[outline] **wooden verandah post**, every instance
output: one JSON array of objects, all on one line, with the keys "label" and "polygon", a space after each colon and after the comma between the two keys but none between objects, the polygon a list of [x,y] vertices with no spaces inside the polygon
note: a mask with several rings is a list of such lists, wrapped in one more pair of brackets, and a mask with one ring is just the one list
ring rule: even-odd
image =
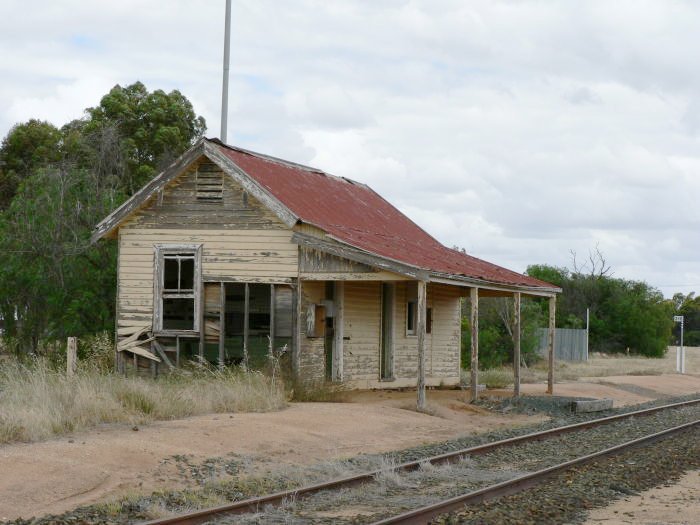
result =
[{"label": "wooden verandah post", "polygon": [[470,289],[471,317],[471,396],[471,401],[474,402],[478,400],[478,334],[479,330],[478,313],[478,301],[479,295],[478,288],[474,287]]},{"label": "wooden verandah post", "polygon": [[556,296],[551,296],[549,299],[549,315],[548,338],[548,381],[547,394],[553,394],[554,372],[555,338],[555,328],[556,306]]},{"label": "wooden verandah post", "polygon": [[520,371],[521,349],[521,292],[513,292],[513,330],[514,352],[513,362],[514,378],[514,390],[513,394],[516,398],[520,396]]},{"label": "wooden verandah post", "polygon": [[417,403],[417,409],[421,411],[426,409],[426,395],[425,370],[426,314],[426,282],[422,280],[417,282],[417,323],[416,327],[417,331],[418,361]]}]

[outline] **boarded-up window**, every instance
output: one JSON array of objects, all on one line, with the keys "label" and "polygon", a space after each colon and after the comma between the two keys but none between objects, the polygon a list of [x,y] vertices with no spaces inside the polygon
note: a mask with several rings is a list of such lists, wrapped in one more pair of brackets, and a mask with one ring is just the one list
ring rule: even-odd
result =
[{"label": "boarded-up window", "polygon": [[198,201],[216,203],[222,202],[223,198],[223,178],[224,174],[218,166],[212,163],[203,163],[198,166],[196,173],[196,196]]}]

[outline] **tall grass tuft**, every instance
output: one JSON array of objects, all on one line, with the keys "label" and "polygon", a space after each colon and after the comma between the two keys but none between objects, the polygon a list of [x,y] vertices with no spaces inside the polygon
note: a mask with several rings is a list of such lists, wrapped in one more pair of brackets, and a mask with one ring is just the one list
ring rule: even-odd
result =
[{"label": "tall grass tuft", "polygon": [[238,411],[255,412],[276,410],[285,406],[286,402],[283,384],[257,372],[245,372],[238,369],[219,370],[206,367],[198,367],[191,371],[162,376],[157,380],[135,377],[125,378],[90,366],[81,368],[75,376],[70,378],[42,358],[26,363],[10,360],[0,364],[0,443],[19,441],[27,442],[43,440],[53,436],[90,428],[103,423],[119,423],[138,424],[210,413]]}]

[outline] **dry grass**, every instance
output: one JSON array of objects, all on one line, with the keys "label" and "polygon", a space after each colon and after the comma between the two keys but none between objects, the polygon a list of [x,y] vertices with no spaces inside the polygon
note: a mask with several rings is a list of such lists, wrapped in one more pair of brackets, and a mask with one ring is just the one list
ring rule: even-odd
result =
[{"label": "dry grass", "polygon": [[[590,356],[588,362],[571,362],[555,361],[555,377],[557,381],[572,381],[587,377],[602,377],[624,375],[658,375],[675,373],[676,363],[676,347],[669,347],[667,354],[662,358],[650,358],[635,356],[599,354],[595,353]],[[479,382],[485,384],[490,388],[504,388],[512,384],[513,372],[512,367],[508,366],[479,372]],[[531,367],[521,369],[521,379],[523,383],[539,383],[547,380],[547,362],[543,360]],[[700,347],[686,347],[686,373],[693,374],[700,374]]]},{"label": "dry grass", "polygon": [[268,411],[278,409],[286,405],[284,389],[280,384],[259,373],[228,370],[201,369],[187,375],[181,374],[161,377],[157,381],[141,378],[126,378],[113,374],[105,373],[93,368],[80,370],[76,376],[69,378],[54,369],[42,359],[29,364],[22,364],[12,361],[0,364],[0,443],[19,441],[39,441],[53,436],[90,428],[103,423],[119,423],[138,424],[216,412],[247,411]]},{"label": "dry grass", "polygon": [[327,381],[305,381],[289,380],[290,389],[289,394],[292,401],[301,402],[343,402],[347,400],[348,394],[346,387],[341,383],[334,383]]}]

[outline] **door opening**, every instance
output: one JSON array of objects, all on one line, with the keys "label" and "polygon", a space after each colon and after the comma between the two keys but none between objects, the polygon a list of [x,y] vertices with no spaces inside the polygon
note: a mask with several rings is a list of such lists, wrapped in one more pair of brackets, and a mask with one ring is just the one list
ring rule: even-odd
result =
[{"label": "door opening", "polygon": [[393,353],[393,346],[395,290],[395,286],[390,283],[382,283],[381,288],[382,292],[381,297],[382,310],[381,335],[380,368],[380,379],[387,380],[394,378]]},{"label": "door opening", "polygon": [[332,372],[333,366],[334,328],[334,314],[332,305],[334,300],[334,295],[335,289],[333,281],[327,281],[325,284],[325,297],[326,301],[325,316],[325,329],[324,346],[325,368],[325,377],[327,381],[331,381],[333,376]]}]

